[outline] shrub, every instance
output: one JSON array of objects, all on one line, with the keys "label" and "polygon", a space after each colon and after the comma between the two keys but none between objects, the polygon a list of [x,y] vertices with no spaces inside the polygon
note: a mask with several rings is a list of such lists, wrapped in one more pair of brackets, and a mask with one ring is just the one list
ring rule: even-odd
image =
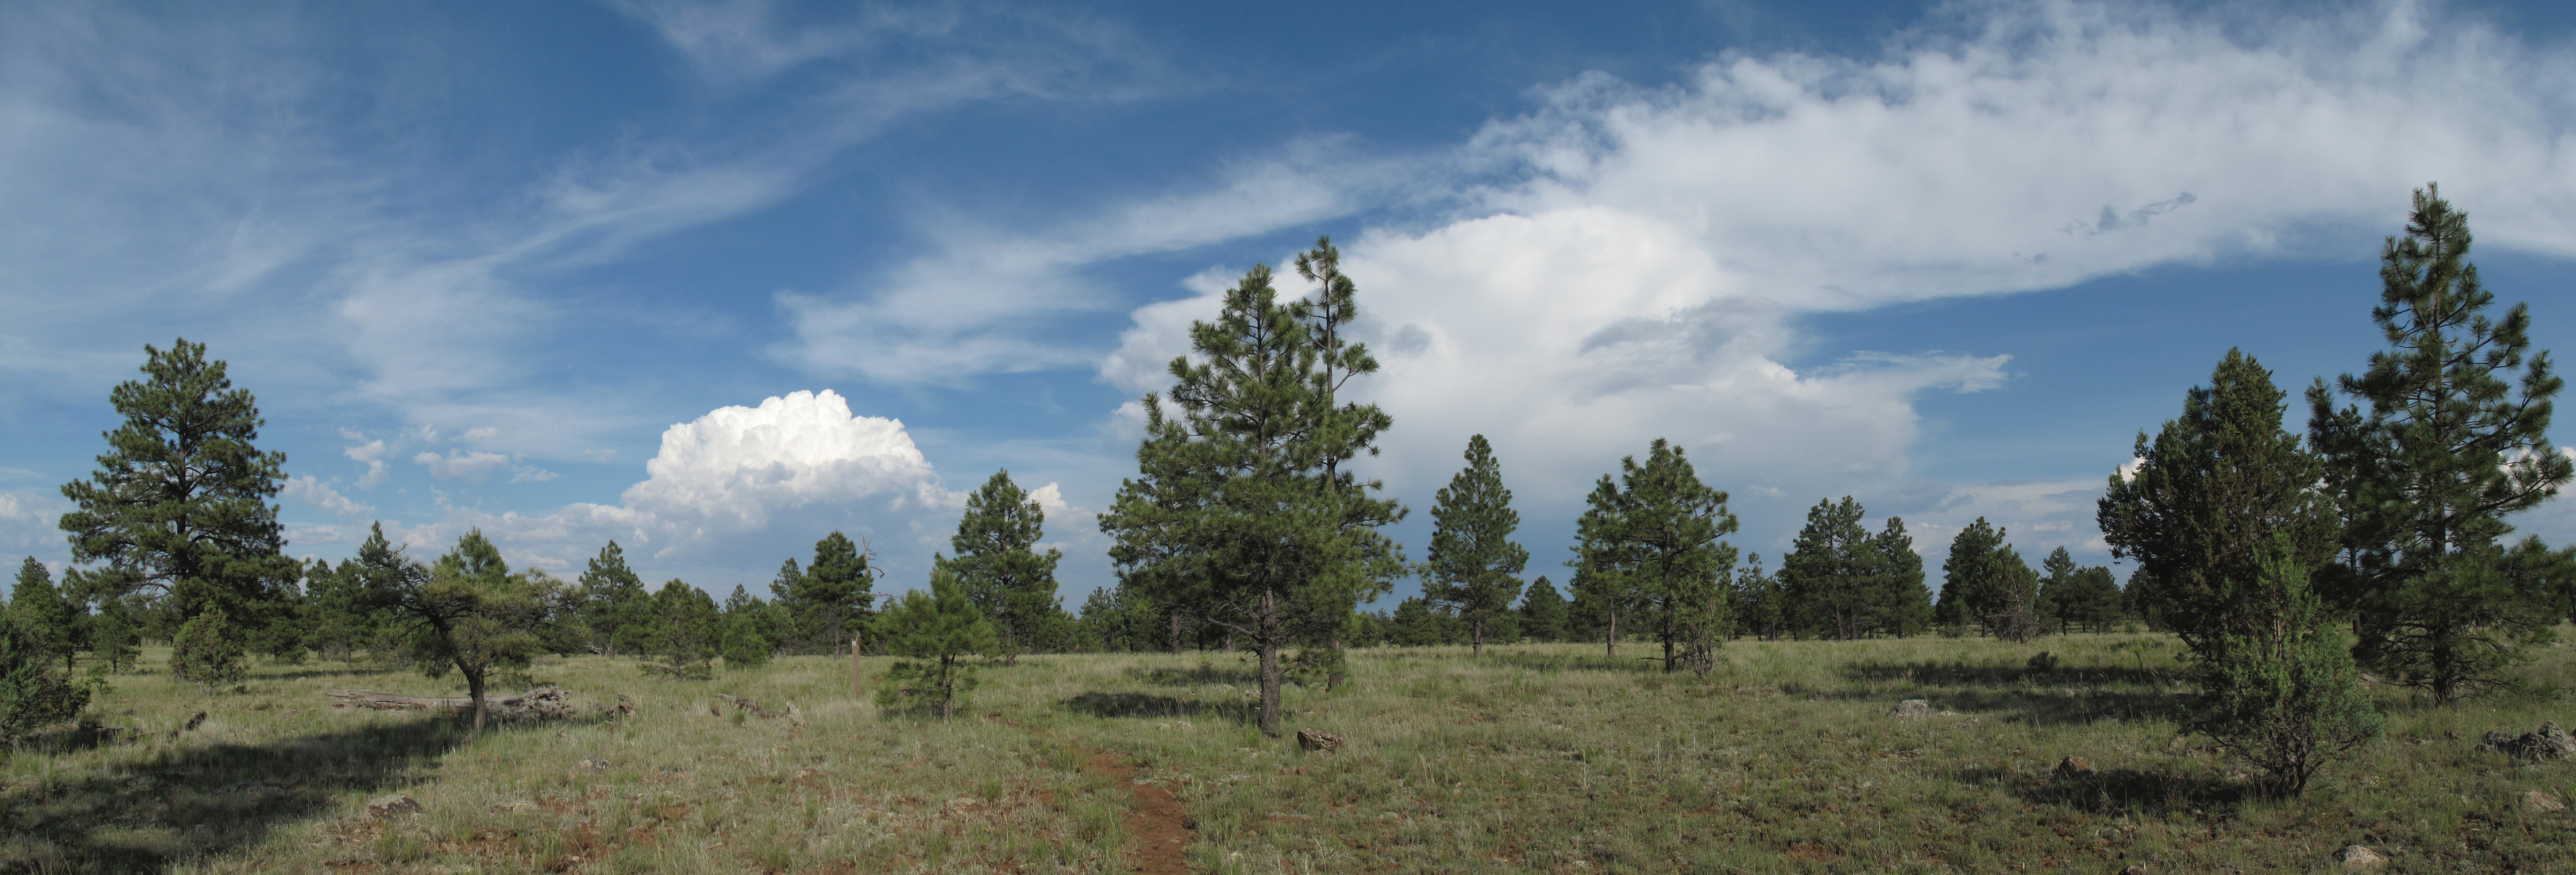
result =
[{"label": "shrub", "polygon": [[171,665],[174,675],[181,680],[197,684],[203,694],[212,695],[216,690],[237,684],[247,675],[243,635],[220,608],[210,609],[182,625],[175,637]]}]

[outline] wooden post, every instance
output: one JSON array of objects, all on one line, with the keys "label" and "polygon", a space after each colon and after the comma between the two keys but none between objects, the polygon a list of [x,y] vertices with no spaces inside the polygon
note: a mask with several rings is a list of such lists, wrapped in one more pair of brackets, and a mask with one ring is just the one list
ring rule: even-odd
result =
[{"label": "wooden post", "polygon": [[851,643],[853,689],[854,697],[864,700],[865,696],[864,683],[864,674],[859,657],[862,653],[861,639],[855,636]]}]

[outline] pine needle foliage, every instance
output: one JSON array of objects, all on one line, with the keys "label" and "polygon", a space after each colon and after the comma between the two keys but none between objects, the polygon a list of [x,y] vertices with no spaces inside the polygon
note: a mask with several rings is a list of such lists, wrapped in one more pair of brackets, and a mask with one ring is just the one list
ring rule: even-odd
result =
[{"label": "pine needle foliage", "polygon": [[248,667],[243,633],[221,608],[212,608],[183,623],[173,640],[173,650],[170,662],[174,678],[197,685],[201,694],[209,695],[238,684],[247,676]]},{"label": "pine needle foliage", "polygon": [[206,359],[206,346],[179,338],[167,352],[147,345],[143,379],[124,382],[113,388],[109,400],[125,421],[104,436],[110,447],[89,479],[64,484],[61,494],[77,506],[57,521],[69,538],[73,563],[102,563],[68,577],[79,591],[113,597],[145,588],[166,595],[182,620],[218,606],[243,620],[301,574],[299,562],[282,554],[285,541],[273,499],[285,483],[284,453],[259,451],[255,445],[263,421],[250,391],[232,387],[224,361]]},{"label": "pine needle foliage", "polygon": [[883,653],[907,658],[892,665],[875,695],[880,707],[893,708],[908,701],[944,720],[951,716],[957,698],[976,687],[977,680],[967,657],[995,650],[996,633],[991,623],[973,603],[961,582],[945,569],[933,569],[928,592],[909,590],[875,618],[875,634]]},{"label": "pine needle foliage", "polygon": [[2351,638],[2340,617],[2331,612],[2311,587],[2312,569],[2298,558],[2301,547],[2287,534],[2277,533],[2258,550],[2255,588],[2272,596],[2264,601],[2276,610],[2268,623],[2227,635],[2224,650],[2229,656],[2205,672],[2203,705],[2185,714],[2185,728],[2209,735],[2221,749],[2267,772],[2262,789],[2279,796],[2299,796],[2329,760],[2380,735],[2384,722],[2362,688],[2351,650]]},{"label": "pine needle foliage", "polygon": [[1007,469],[998,471],[969,497],[951,543],[955,556],[936,558],[934,563],[954,576],[970,599],[992,621],[996,632],[996,654],[1012,665],[1018,655],[1055,636],[1046,634],[1062,614],[1054,573],[1063,556],[1060,549],[1037,552],[1035,546],[1043,536],[1044,510],[1037,500],[1013,482]]},{"label": "pine needle foliage", "polygon": [[1660,437],[1652,442],[1646,463],[1640,466],[1633,456],[1622,459],[1618,482],[1604,474],[1588,498],[1588,509],[1578,521],[1577,546],[1578,586],[1587,577],[1619,596],[1607,600],[1640,605],[1656,624],[1665,672],[1689,669],[1704,674],[1716,667],[1716,649],[1728,626],[1728,582],[1737,559],[1737,549],[1720,539],[1738,529],[1738,519],[1727,509],[1728,493],[1708,487],[1697,476],[1683,449]]},{"label": "pine needle foliage", "polygon": [[1468,626],[1473,653],[1481,655],[1488,626],[1518,598],[1523,585],[1517,576],[1525,569],[1530,553],[1509,538],[1519,524],[1519,515],[1510,507],[1512,492],[1503,484],[1498,463],[1485,436],[1472,435],[1464,455],[1467,463],[1437,495],[1431,514],[1436,521],[1424,570],[1424,593],[1429,600],[1449,605]]},{"label": "pine needle foliage", "polygon": [[[1372,497],[1383,485],[1358,481],[1339,464],[1373,448],[1391,419],[1374,405],[1335,404],[1334,393],[1349,377],[1377,370],[1362,344],[1346,342],[1340,334],[1355,311],[1347,278],[1327,279],[1322,300],[1281,302],[1267,266],[1256,266],[1228,291],[1217,319],[1192,325],[1192,354],[1171,362],[1172,390],[1144,397],[1145,437],[1138,449],[1139,477],[1125,481],[1110,511],[1099,518],[1123,582],[1169,610],[1242,637],[1259,655],[1260,731],[1279,734],[1283,648],[1340,635],[1358,601],[1385,593],[1404,568],[1400,547],[1377,530],[1405,515],[1397,501]],[[1337,277],[1327,240],[1303,262],[1317,277]]]},{"label": "pine needle foliage", "polygon": [[[2335,595],[2359,612],[2357,656],[2384,677],[2428,691],[2441,704],[2504,685],[2520,645],[2543,639],[2564,611],[2555,586],[2530,559],[2548,554],[2535,542],[2509,551],[2505,516],[2537,506],[2576,475],[2576,466],[2548,442],[2553,397],[2564,387],[2546,350],[2532,351],[2528,305],[2517,303],[2498,320],[2487,315],[2494,299],[2467,258],[2472,240],[2465,218],[2430,185],[2415,192],[2404,238],[2389,237],[2382,252],[2383,299],[2371,313],[2391,348],[2373,354],[2364,374],[2340,376],[2331,391],[2321,379],[2308,390],[2311,442],[2327,458],[2326,476],[2350,518],[2342,544],[2349,558]],[[2367,404],[2335,407],[2338,394]]]},{"label": "pine needle foliage", "polygon": [[0,748],[44,726],[71,720],[88,704],[92,689],[72,683],[52,671],[48,654],[32,646],[24,635],[0,625]]}]

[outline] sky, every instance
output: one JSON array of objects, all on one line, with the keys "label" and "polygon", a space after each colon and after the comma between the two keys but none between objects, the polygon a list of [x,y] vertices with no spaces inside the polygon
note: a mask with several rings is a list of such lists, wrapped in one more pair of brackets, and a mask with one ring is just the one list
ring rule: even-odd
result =
[{"label": "sky", "polygon": [[[761,594],[780,564],[835,529],[866,541],[893,592],[922,585],[969,492],[1002,469],[1043,504],[1067,608],[1116,578],[1094,516],[1133,472],[1142,408],[1223,288],[1330,235],[1358,286],[1359,334],[1384,366],[1350,388],[1394,419],[1363,473],[1412,510],[1391,533],[1421,560],[1434,499],[1475,433],[1493,442],[1538,574],[1557,577],[1591,484],[1660,436],[1679,445],[1743,523],[1732,542],[1776,565],[1815,502],[1852,495],[1880,522],[1900,515],[1935,569],[1957,529],[1984,516],[2034,562],[2055,547],[2119,570],[2093,521],[2103,483],[2232,346],[2272,368],[2301,430],[2307,384],[2361,368],[2376,348],[2377,252],[2428,181],[2468,215],[2487,287],[2532,309],[2536,347],[2576,346],[2576,8],[2546,3],[1558,3],[1402,4],[573,2],[126,4],[33,0],[0,6],[0,549],[63,566],[61,484],[89,476],[118,417],[108,392],[175,337],[205,343],[267,417],[258,445],[288,455],[280,504],[294,556],[347,557],[375,523],[426,559],[478,528],[515,564],[569,577],[613,538],[644,577]],[[2576,511],[2560,499],[2512,521],[2554,543],[2576,542]]]}]

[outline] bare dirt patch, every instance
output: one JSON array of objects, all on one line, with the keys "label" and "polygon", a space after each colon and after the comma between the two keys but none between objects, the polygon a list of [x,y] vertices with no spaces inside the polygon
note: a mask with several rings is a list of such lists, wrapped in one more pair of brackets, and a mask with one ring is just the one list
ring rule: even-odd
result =
[{"label": "bare dirt patch", "polygon": [[1110,752],[1086,752],[1077,745],[1073,750],[1084,756],[1089,770],[1129,788],[1137,802],[1134,809],[1125,815],[1125,824],[1137,843],[1128,860],[1141,875],[1187,875],[1185,851],[1195,838],[1195,831],[1185,809],[1170,790],[1157,782],[1136,782],[1134,764]]}]

